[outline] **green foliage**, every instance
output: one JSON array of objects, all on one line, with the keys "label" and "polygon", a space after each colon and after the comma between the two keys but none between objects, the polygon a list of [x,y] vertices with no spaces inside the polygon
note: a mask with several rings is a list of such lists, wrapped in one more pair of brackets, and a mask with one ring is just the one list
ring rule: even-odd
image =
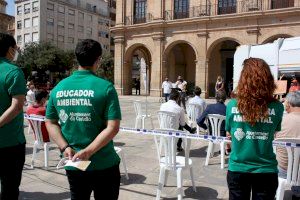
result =
[{"label": "green foliage", "polygon": [[105,79],[113,83],[114,81],[114,59],[112,55],[108,52],[105,51],[102,56],[100,63],[100,65],[97,71],[97,75],[100,77]]},{"label": "green foliage", "polygon": [[75,62],[75,54],[71,51],[66,51],[62,50],[50,43],[29,43],[24,49],[21,53],[16,63],[19,66],[24,69],[28,72],[34,71],[39,71],[43,70],[44,71],[48,70],[52,72],[64,72],[70,69],[74,66]]}]

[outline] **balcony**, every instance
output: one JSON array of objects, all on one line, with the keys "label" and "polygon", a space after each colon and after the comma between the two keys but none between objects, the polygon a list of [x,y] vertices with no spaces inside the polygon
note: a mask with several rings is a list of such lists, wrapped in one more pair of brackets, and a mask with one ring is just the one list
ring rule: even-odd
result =
[{"label": "balcony", "polygon": [[143,23],[151,22],[153,19],[153,15],[150,13],[145,14],[132,16],[127,16],[125,22],[126,25],[140,24]]},{"label": "balcony", "polygon": [[294,0],[271,0],[271,9],[278,9],[283,8],[294,7]]}]

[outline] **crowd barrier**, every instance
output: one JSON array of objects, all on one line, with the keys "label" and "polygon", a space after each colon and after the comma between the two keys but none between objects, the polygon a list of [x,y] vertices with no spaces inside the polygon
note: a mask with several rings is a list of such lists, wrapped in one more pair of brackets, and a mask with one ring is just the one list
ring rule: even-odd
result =
[{"label": "crowd barrier", "polygon": [[[159,135],[173,137],[181,138],[185,138],[197,140],[202,140],[216,142],[223,142],[221,141],[227,142],[231,142],[227,137],[217,136],[213,136],[205,134],[204,133],[199,135],[197,134],[191,134],[187,132],[178,130],[156,130],[142,129],[138,129],[127,127],[120,127],[120,129],[119,129],[121,132],[132,133],[143,135]],[[273,145],[276,146],[284,147],[289,146],[296,148],[300,148],[300,143],[284,142],[280,141],[273,141]],[[26,114],[24,114],[24,118],[33,120],[44,121],[45,118],[30,116]]]}]

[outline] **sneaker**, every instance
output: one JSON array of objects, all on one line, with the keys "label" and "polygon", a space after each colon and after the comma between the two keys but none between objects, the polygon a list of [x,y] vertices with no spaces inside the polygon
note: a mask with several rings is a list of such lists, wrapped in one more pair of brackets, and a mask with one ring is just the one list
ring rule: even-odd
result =
[{"label": "sneaker", "polygon": [[177,147],[177,152],[182,152],[183,150],[183,148],[181,147]]}]

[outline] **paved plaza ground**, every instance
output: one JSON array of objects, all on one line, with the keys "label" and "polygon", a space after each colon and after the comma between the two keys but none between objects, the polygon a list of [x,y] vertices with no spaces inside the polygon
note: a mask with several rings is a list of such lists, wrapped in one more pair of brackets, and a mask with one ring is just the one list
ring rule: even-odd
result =
[{"label": "paved plaza ground", "polygon": [[[145,136],[129,133],[119,133],[115,139],[115,146],[121,147],[125,153],[127,166],[130,179],[127,181],[124,175],[122,166],[120,166],[122,176],[119,200],[152,200],[155,198],[159,172],[159,167],[154,143],[153,136]],[[59,151],[53,143],[50,149],[50,166],[47,171],[43,166],[43,151],[39,151],[35,164],[35,168],[31,170],[30,164],[32,153],[33,139],[32,135],[27,135],[27,127],[25,130],[27,140],[26,155],[26,159],[20,191],[20,199],[33,200],[61,200],[70,199],[69,189],[67,180],[64,170],[57,170],[55,167],[59,160]],[[228,193],[226,181],[227,163],[227,157],[226,162],[225,169],[220,169],[220,155],[212,158],[209,166],[204,166],[205,158],[206,154],[207,142],[201,141],[193,141],[190,155],[194,163],[194,169],[197,192],[193,191],[188,170],[183,172],[184,199],[201,199],[205,200],[222,199],[228,199]],[[135,116],[132,101],[136,99],[146,100],[144,97],[129,96],[125,97],[120,96],[123,119],[121,125],[122,127],[133,127],[135,122]],[[170,174],[167,185],[162,192],[162,199],[170,200],[177,199],[176,192],[176,178],[175,174]],[[154,127],[158,127],[158,121],[156,115],[160,105],[158,98],[148,97],[149,105],[149,111],[153,116]],[[292,199],[288,193],[285,199]],[[211,103],[215,100],[207,100]],[[150,123],[145,126],[150,126]]]}]

